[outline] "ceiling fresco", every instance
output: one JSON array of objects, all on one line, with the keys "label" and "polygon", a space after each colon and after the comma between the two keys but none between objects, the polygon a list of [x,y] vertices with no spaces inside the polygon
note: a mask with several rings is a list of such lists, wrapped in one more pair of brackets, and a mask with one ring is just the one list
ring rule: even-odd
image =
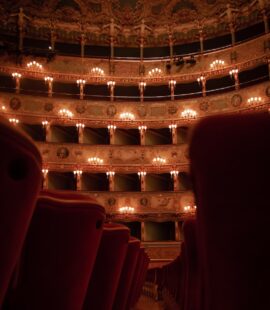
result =
[{"label": "ceiling fresco", "polygon": [[[25,15],[25,29],[26,35],[35,36],[42,38],[49,35],[51,27],[57,32],[59,40],[67,40],[76,41],[83,31],[86,35],[87,39],[96,44],[107,44],[110,36],[114,36],[116,45],[125,46],[136,46],[140,37],[144,38],[146,46],[168,45],[168,34],[172,34],[176,42],[187,42],[197,38],[199,29],[203,29],[205,37],[212,37],[228,31],[228,20],[232,18],[238,28],[254,23],[259,19],[260,7],[256,0],[252,1],[243,0],[231,1],[228,8],[228,1],[222,0],[129,0],[23,0],[2,0],[0,3],[1,27],[10,31],[16,27],[16,14],[21,6]],[[270,0],[258,0],[268,9]]]}]

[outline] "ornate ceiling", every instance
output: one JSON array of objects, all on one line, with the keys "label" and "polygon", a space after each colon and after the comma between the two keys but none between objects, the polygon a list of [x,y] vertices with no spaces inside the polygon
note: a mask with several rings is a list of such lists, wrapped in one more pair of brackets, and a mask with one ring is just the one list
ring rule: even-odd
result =
[{"label": "ornate ceiling", "polygon": [[[25,18],[27,28],[26,35],[43,37],[50,32],[50,26],[55,29],[60,40],[67,40],[76,41],[83,31],[86,35],[87,39],[93,43],[100,44],[106,44],[111,33],[116,39],[116,45],[125,46],[137,46],[140,36],[144,36],[146,45],[152,46],[168,44],[168,34],[172,33],[176,42],[185,42],[194,40],[198,35],[198,29],[202,28],[206,38],[228,31],[228,21],[231,12],[235,22],[240,28],[253,23],[259,18],[259,7],[257,3],[250,5],[252,1],[246,0],[231,1],[231,6],[229,10],[226,6],[229,2],[224,0],[139,0],[25,0],[3,0],[0,4],[0,9],[2,29],[12,30],[12,24],[16,23],[16,16],[10,16],[18,11],[21,6],[29,20]],[[269,1],[265,0],[265,5],[269,7]]]}]

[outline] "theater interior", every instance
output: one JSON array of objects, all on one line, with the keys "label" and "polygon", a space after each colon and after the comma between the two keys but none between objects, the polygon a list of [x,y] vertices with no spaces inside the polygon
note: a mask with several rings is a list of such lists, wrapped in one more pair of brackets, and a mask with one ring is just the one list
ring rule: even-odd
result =
[{"label": "theater interior", "polygon": [[269,193],[270,165],[270,0],[261,0],[0,0],[0,309],[6,310],[177,310],[270,310],[270,253],[270,197]]}]

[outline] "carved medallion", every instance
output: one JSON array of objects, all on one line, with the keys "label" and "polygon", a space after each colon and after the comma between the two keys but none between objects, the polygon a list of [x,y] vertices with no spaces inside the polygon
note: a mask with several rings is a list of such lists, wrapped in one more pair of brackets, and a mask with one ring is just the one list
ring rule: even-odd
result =
[{"label": "carved medallion", "polygon": [[108,205],[110,206],[114,206],[116,203],[116,199],[112,197],[108,199]]},{"label": "carved medallion", "polygon": [[65,147],[59,147],[57,150],[57,157],[60,159],[66,159],[69,155],[69,150]]},{"label": "carved medallion", "polygon": [[54,108],[54,106],[52,102],[46,102],[44,105],[44,110],[47,112],[51,112]]},{"label": "carved medallion", "polygon": [[148,199],[145,197],[144,197],[140,199],[140,204],[143,206],[147,206],[148,202]]},{"label": "carved medallion", "polygon": [[242,99],[241,95],[238,94],[234,95],[231,99],[231,105],[234,107],[239,107],[242,103]]},{"label": "carved medallion", "polygon": [[147,107],[144,105],[140,105],[137,107],[138,115],[141,117],[145,117],[147,114]]},{"label": "carved medallion", "polygon": [[10,107],[12,110],[16,110],[20,109],[21,105],[21,102],[19,98],[15,97],[13,97],[12,99],[11,97],[10,104],[9,102]]},{"label": "carved medallion", "polygon": [[80,114],[81,114],[85,113],[86,109],[85,105],[82,103],[78,103],[80,104],[77,104],[76,108],[75,108],[77,113]]},{"label": "carved medallion", "polygon": [[210,105],[208,101],[205,101],[201,102],[199,106],[200,110],[206,112],[209,108]]},{"label": "carved medallion", "polygon": [[177,105],[173,104],[174,105],[169,105],[168,108],[168,114],[173,115],[177,113],[178,109]]},{"label": "carved medallion", "polygon": [[106,111],[108,116],[112,117],[116,114],[117,110],[115,106],[116,105],[109,105],[107,109],[107,111]]}]

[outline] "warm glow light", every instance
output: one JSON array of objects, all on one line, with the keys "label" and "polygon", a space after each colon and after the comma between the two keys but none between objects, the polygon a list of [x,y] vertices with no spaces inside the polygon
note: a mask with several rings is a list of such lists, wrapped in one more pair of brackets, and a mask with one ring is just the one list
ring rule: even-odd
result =
[{"label": "warm glow light", "polygon": [[50,123],[46,120],[44,121],[42,121],[42,126],[44,127],[48,125]]},{"label": "warm glow light", "polygon": [[260,97],[250,97],[247,101],[248,104],[252,105],[253,104],[257,104],[262,102],[262,98]]},{"label": "warm glow light", "polygon": [[166,159],[163,158],[159,156],[156,157],[152,159],[154,160],[152,160],[154,164],[165,164],[166,163]]},{"label": "warm glow light", "polygon": [[116,83],[114,82],[116,81],[108,81],[107,84],[108,87],[114,87]]},{"label": "warm glow light", "polygon": [[102,159],[98,157],[90,157],[89,159],[88,157],[88,161],[91,165],[92,164],[96,165],[103,164],[103,159]]},{"label": "warm glow light", "polygon": [[1,108],[4,112],[6,109],[6,108],[3,104]]},{"label": "warm glow light", "polygon": [[22,75],[20,73],[14,72],[13,74],[12,72],[12,77],[15,78],[21,78]]},{"label": "warm glow light", "polygon": [[207,79],[202,75],[201,76],[197,78],[198,83],[201,83]]},{"label": "warm glow light", "polygon": [[82,128],[86,127],[85,126],[85,124],[81,123],[77,123],[76,125],[77,129]]},{"label": "warm glow light", "polygon": [[178,128],[177,127],[177,125],[175,124],[170,124],[169,127],[170,130]]},{"label": "warm glow light", "polygon": [[239,70],[237,69],[233,69],[229,71],[229,74],[232,76],[236,74],[238,74]]},{"label": "warm glow light", "polygon": [[45,82],[52,82],[53,81],[53,77],[47,76],[45,77],[44,78]]},{"label": "warm glow light", "polygon": [[144,89],[146,86],[147,85],[146,82],[141,81],[141,83],[140,81],[138,85],[140,89]]},{"label": "warm glow light", "polygon": [[217,59],[215,60],[210,64],[210,68],[213,69],[217,69],[221,68],[225,65],[225,61]]},{"label": "warm glow light", "polygon": [[98,67],[95,67],[91,69],[91,71],[93,74],[100,75],[104,75],[104,70]]},{"label": "warm glow light", "polygon": [[139,177],[141,177],[146,176],[147,172],[143,171],[141,171],[137,173]]},{"label": "warm glow light", "polygon": [[78,176],[82,175],[83,171],[82,173],[82,170],[74,170],[73,172],[75,176],[78,175]]},{"label": "warm glow light", "polygon": [[140,126],[137,128],[141,131],[146,131],[147,130],[147,126],[143,125],[141,126]]},{"label": "warm glow light", "polygon": [[134,213],[135,209],[133,207],[127,206],[122,206],[124,207],[120,207],[119,210],[120,213],[125,214]]},{"label": "warm glow light", "polygon": [[181,112],[181,117],[187,119],[195,119],[197,116],[197,112],[195,110],[189,109],[185,109],[185,110]]},{"label": "warm glow light", "polygon": [[15,125],[19,123],[19,120],[15,118],[9,118],[9,122]]},{"label": "warm glow light", "polygon": [[83,79],[79,79],[76,81],[78,85],[85,85],[86,81]]},{"label": "warm glow light", "polygon": [[197,208],[197,206],[195,205],[193,206],[187,205],[185,206],[184,207],[184,212],[189,213],[195,212]]},{"label": "warm glow light", "polygon": [[180,171],[175,170],[171,170],[173,171],[170,171],[171,176],[178,176],[179,172]]},{"label": "warm glow light", "polygon": [[151,76],[157,76],[161,74],[162,72],[163,71],[159,68],[154,68],[150,70],[149,70],[148,74]]},{"label": "warm glow light", "polygon": [[45,177],[48,173],[50,171],[47,169],[42,169],[42,172]]},{"label": "warm glow light", "polygon": [[28,68],[30,68],[42,70],[43,68],[43,66],[39,63],[35,61],[31,61],[33,62],[28,62],[27,65]]},{"label": "warm glow light", "polygon": [[64,108],[65,109],[61,109],[60,108],[59,113],[60,116],[69,118],[73,117],[73,113],[69,110]]},{"label": "warm glow light", "polygon": [[169,87],[174,87],[176,84],[176,80],[169,80],[168,83]]},{"label": "warm glow light", "polygon": [[117,127],[114,125],[109,125],[107,126],[108,130],[115,130]]},{"label": "warm glow light", "polygon": [[128,121],[134,120],[135,118],[134,114],[133,114],[129,112],[124,112],[120,114],[120,118],[123,120]]},{"label": "warm glow light", "polygon": [[111,177],[115,175],[115,172],[113,171],[109,171],[107,172],[106,173],[107,177]]}]

